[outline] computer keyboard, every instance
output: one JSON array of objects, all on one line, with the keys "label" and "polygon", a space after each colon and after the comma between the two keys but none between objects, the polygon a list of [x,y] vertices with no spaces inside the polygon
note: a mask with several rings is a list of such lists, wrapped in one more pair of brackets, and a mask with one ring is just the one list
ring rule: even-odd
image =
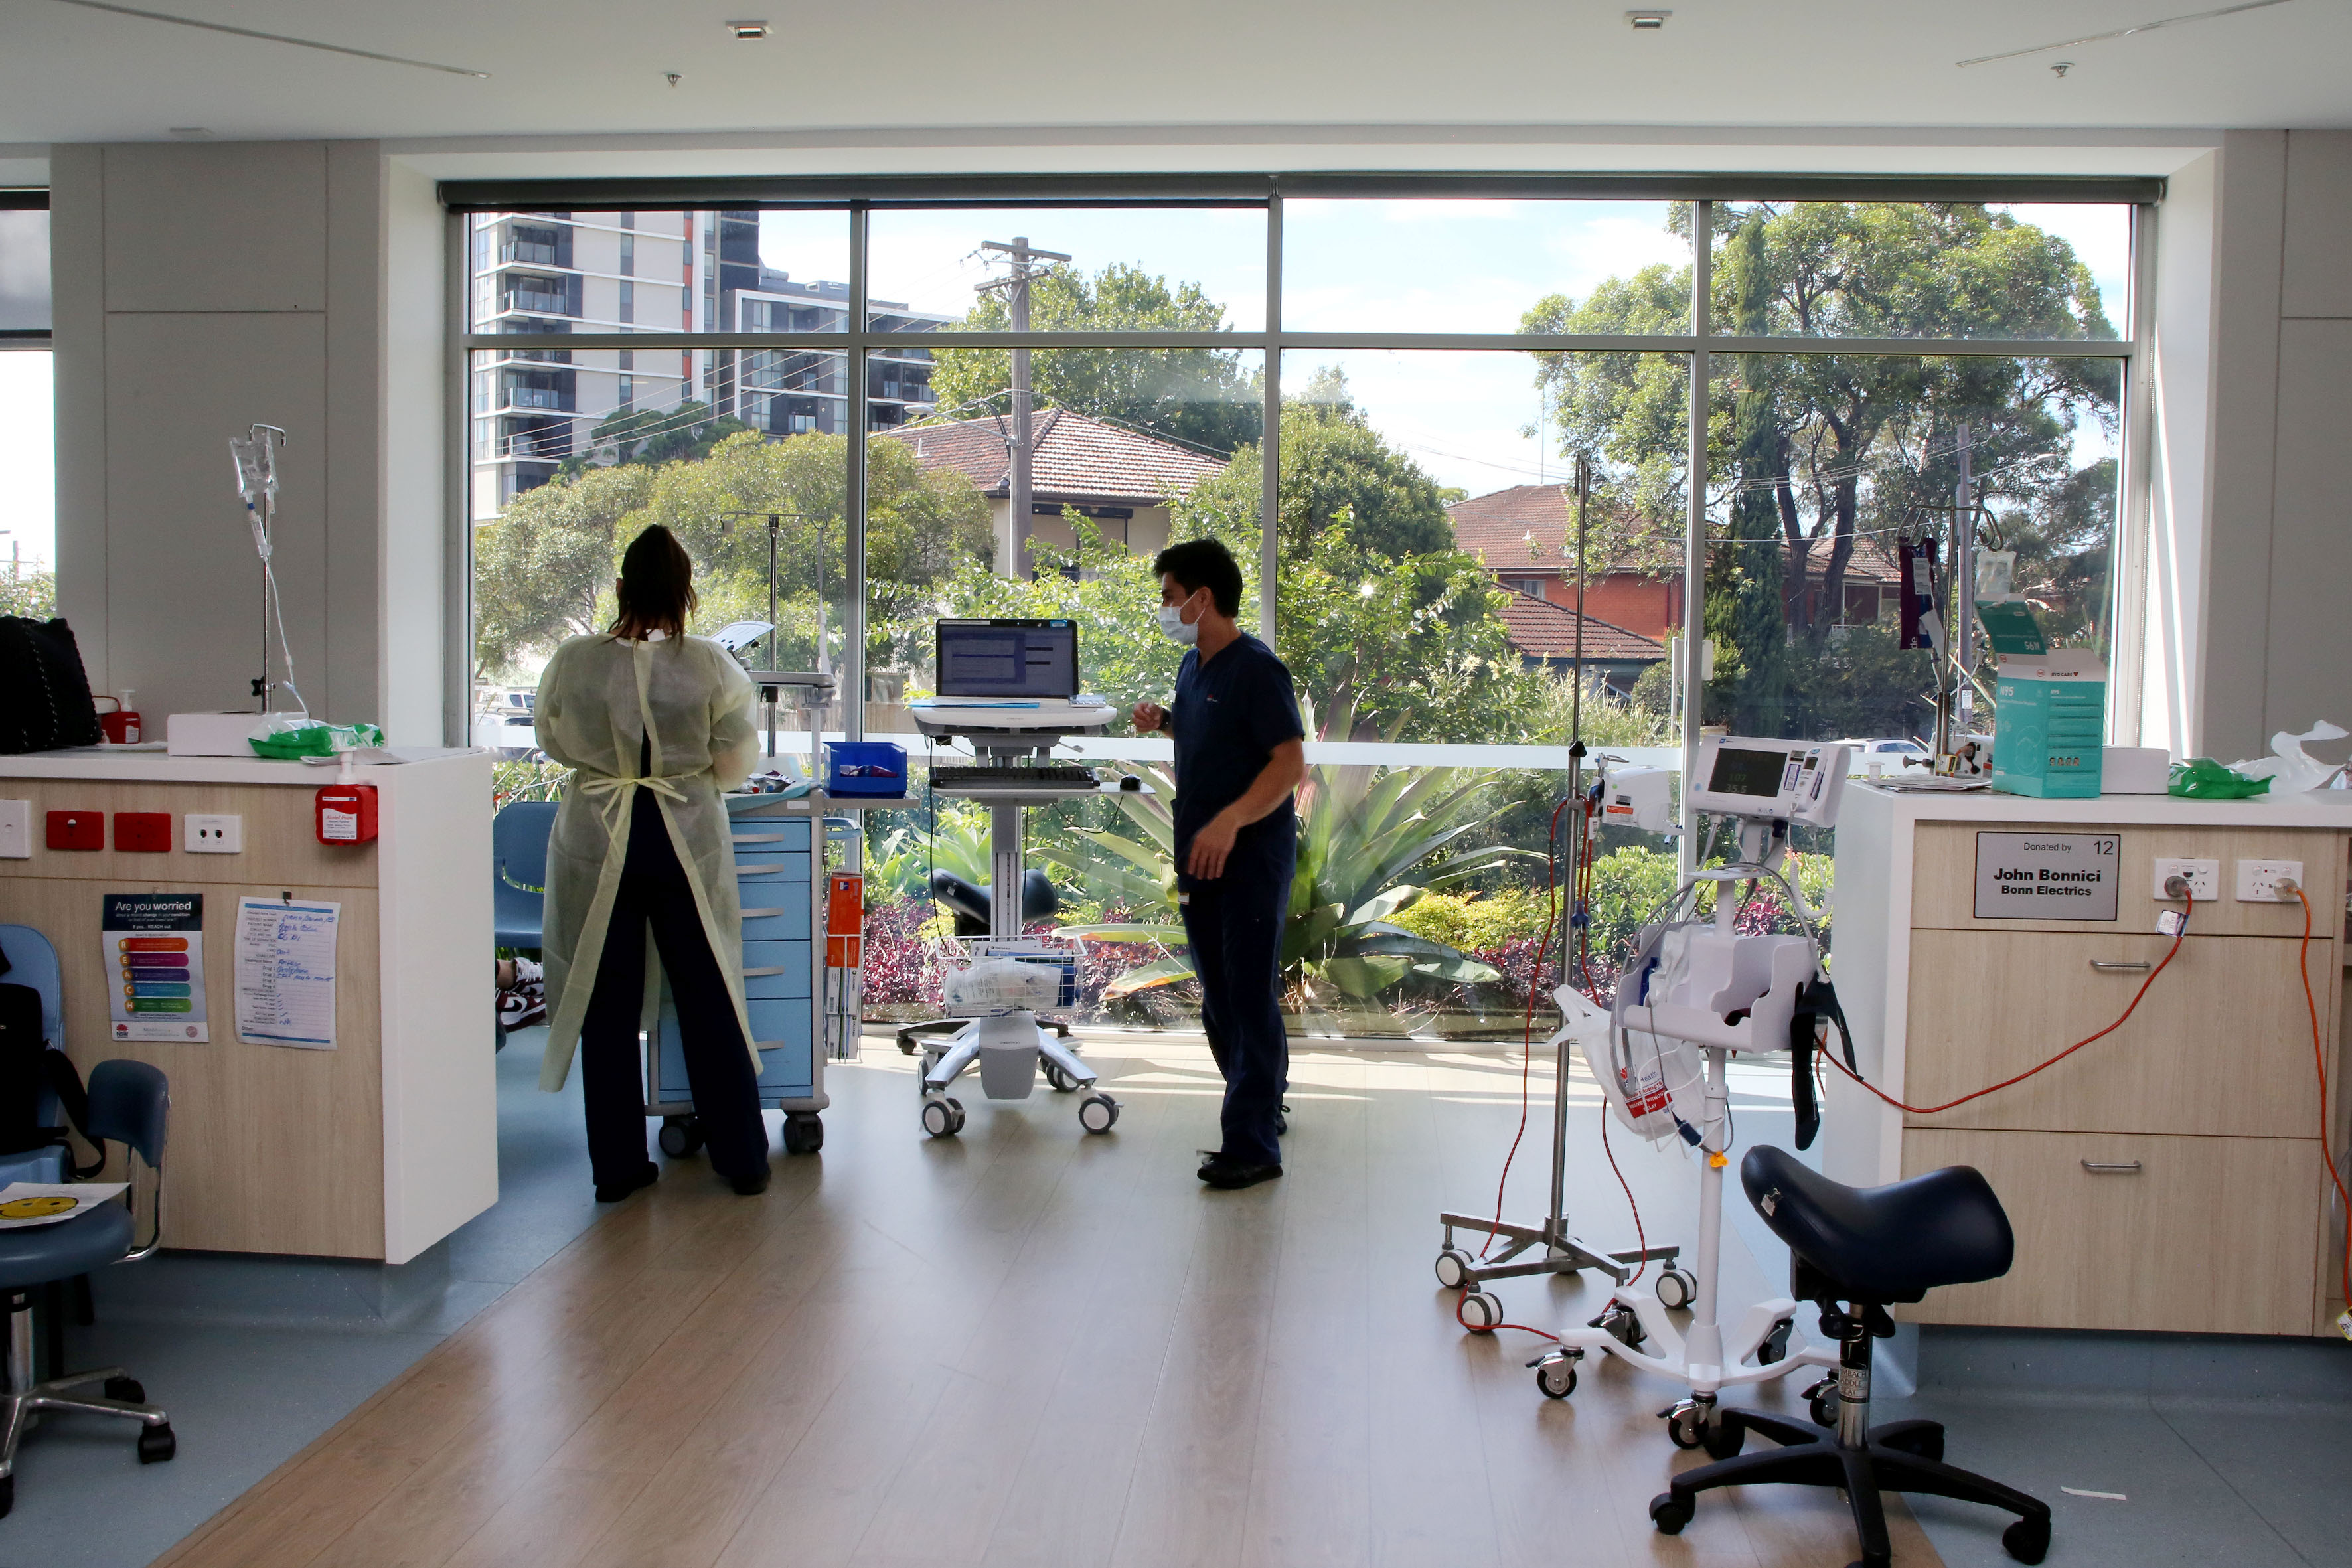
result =
[{"label": "computer keyboard", "polygon": [[1092,769],[1071,765],[935,765],[931,771],[932,786],[948,788],[1043,786],[1052,788],[1095,788],[1100,783]]}]

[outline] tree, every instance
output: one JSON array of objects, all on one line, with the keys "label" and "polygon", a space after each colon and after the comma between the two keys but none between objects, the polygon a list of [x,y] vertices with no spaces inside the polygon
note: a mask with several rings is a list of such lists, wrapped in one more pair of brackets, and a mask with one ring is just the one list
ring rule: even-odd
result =
[{"label": "tree", "polygon": [[[846,589],[846,437],[814,433],[775,442],[744,430],[720,440],[704,459],[596,468],[526,491],[477,537],[477,649],[486,669],[505,668],[562,639],[608,624],[619,553],[642,527],[659,522],[676,532],[696,563],[699,605],[691,628],[702,632],[738,619],[767,618],[769,511],[782,515],[776,544],[780,662],[789,668],[813,667],[821,601],[830,655],[838,658]],[[874,437],[867,440],[869,663],[885,666],[902,655],[885,628],[936,600],[944,584],[966,563],[986,561],[991,543],[988,504],[966,477],[951,470],[924,472],[903,442]]]},{"label": "tree", "polygon": [[[1210,349],[1071,348],[1032,351],[1032,383],[1038,407],[1061,406],[1224,456],[1259,437],[1263,401],[1255,377],[1243,374],[1241,352]],[[1031,281],[1030,322],[1033,331],[1223,331],[1225,310],[1189,282],[1171,288],[1163,279],[1116,263],[1089,277],[1067,264],[1056,264]],[[1010,350],[948,348],[934,339],[931,388],[943,418],[1009,413]],[[963,320],[964,331],[1010,331],[1009,306],[999,290],[982,294]]]},{"label": "tree", "polygon": [[0,577],[0,614],[41,620],[52,618],[57,615],[55,577],[53,572],[37,568]]},{"label": "tree", "polygon": [[[2116,361],[1942,359],[1808,352],[1715,359],[1708,449],[1728,544],[1710,552],[1707,630],[1720,640],[1716,699],[1744,725],[1778,712],[1792,723],[1803,695],[1777,670],[1799,668],[1790,645],[1804,646],[1803,668],[1825,674],[1829,632],[1843,617],[1845,577],[1864,529],[1887,534],[1952,496],[1958,476],[1959,429],[1967,426],[1974,477],[1990,504],[2026,517],[2055,517],[2075,479],[2069,458],[2074,431],[2085,418],[2113,426],[2120,388]],[[1789,338],[1791,349],[1833,349],[1838,337],[2113,338],[2095,282],[2063,240],[1979,205],[1833,204],[1717,208],[1723,241],[1709,311],[1715,330]],[[1558,390],[1566,447],[1595,454],[1660,526],[1680,507],[1687,440],[1686,362],[1680,354],[1539,354],[1539,379]],[[1530,331],[1631,332],[1680,330],[1688,311],[1689,270],[1658,267],[1598,287],[1580,307],[1560,295],[1541,301],[1522,321]],[[1926,664],[1916,659],[1909,689],[1927,688]],[[1768,613],[1776,583],[1780,612]]]},{"label": "tree", "polygon": [[598,455],[612,463],[653,465],[706,458],[719,442],[753,428],[734,416],[713,416],[709,404],[687,398],[673,407],[638,410],[616,410],[607,415],[591,432],[587,453],[574,454],[557,469],[560,477],[571,477],[585,470]]}]

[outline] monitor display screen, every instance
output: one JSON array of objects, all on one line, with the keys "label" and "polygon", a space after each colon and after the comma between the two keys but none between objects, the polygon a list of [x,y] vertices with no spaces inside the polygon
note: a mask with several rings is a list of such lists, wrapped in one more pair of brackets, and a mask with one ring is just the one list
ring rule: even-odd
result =
[{"label": "monitor display screen", "polygon": [[1078,692],[1077,623],[1068,619],[1003,619],[995,620],[940,620],[936,625],[938,692],[942,698],[1067,699]]},{"label": "monitor display screen", "polygon": [[1789,752],[1724,747],[1719,748],[1707,786],[1709,793],[1773,798],[1780,794],[1787,764],[1791,759]]}]

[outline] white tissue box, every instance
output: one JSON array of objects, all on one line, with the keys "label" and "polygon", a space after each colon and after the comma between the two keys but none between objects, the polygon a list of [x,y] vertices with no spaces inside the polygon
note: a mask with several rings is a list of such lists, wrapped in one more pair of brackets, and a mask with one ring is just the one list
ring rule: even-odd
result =
[{"label": "white tissue box", "polygon": [[166,751],[170,756],[255,757],[248,737],[263,716],[251,711],[218,713],[173,713],[166,719]]},{"label": "white tissue box", "polygon": [[2171,762],[2169,751],[2160,748],[2105,746],[2103,752],[2101,787],[2102,795],[2160,795],[2168,792]]}]

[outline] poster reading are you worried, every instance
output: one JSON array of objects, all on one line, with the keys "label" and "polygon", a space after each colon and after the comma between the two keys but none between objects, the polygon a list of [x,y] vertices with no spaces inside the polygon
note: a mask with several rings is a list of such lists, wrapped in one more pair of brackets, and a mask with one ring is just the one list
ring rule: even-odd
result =
[{"label": "poster reading are you worried", "polygon": [[115,982],[110,988],[110,1034],[117,1040],[209,1042],[203,951],[203,894],[195,892],[103,894],[101,929],[104,970]]}]

